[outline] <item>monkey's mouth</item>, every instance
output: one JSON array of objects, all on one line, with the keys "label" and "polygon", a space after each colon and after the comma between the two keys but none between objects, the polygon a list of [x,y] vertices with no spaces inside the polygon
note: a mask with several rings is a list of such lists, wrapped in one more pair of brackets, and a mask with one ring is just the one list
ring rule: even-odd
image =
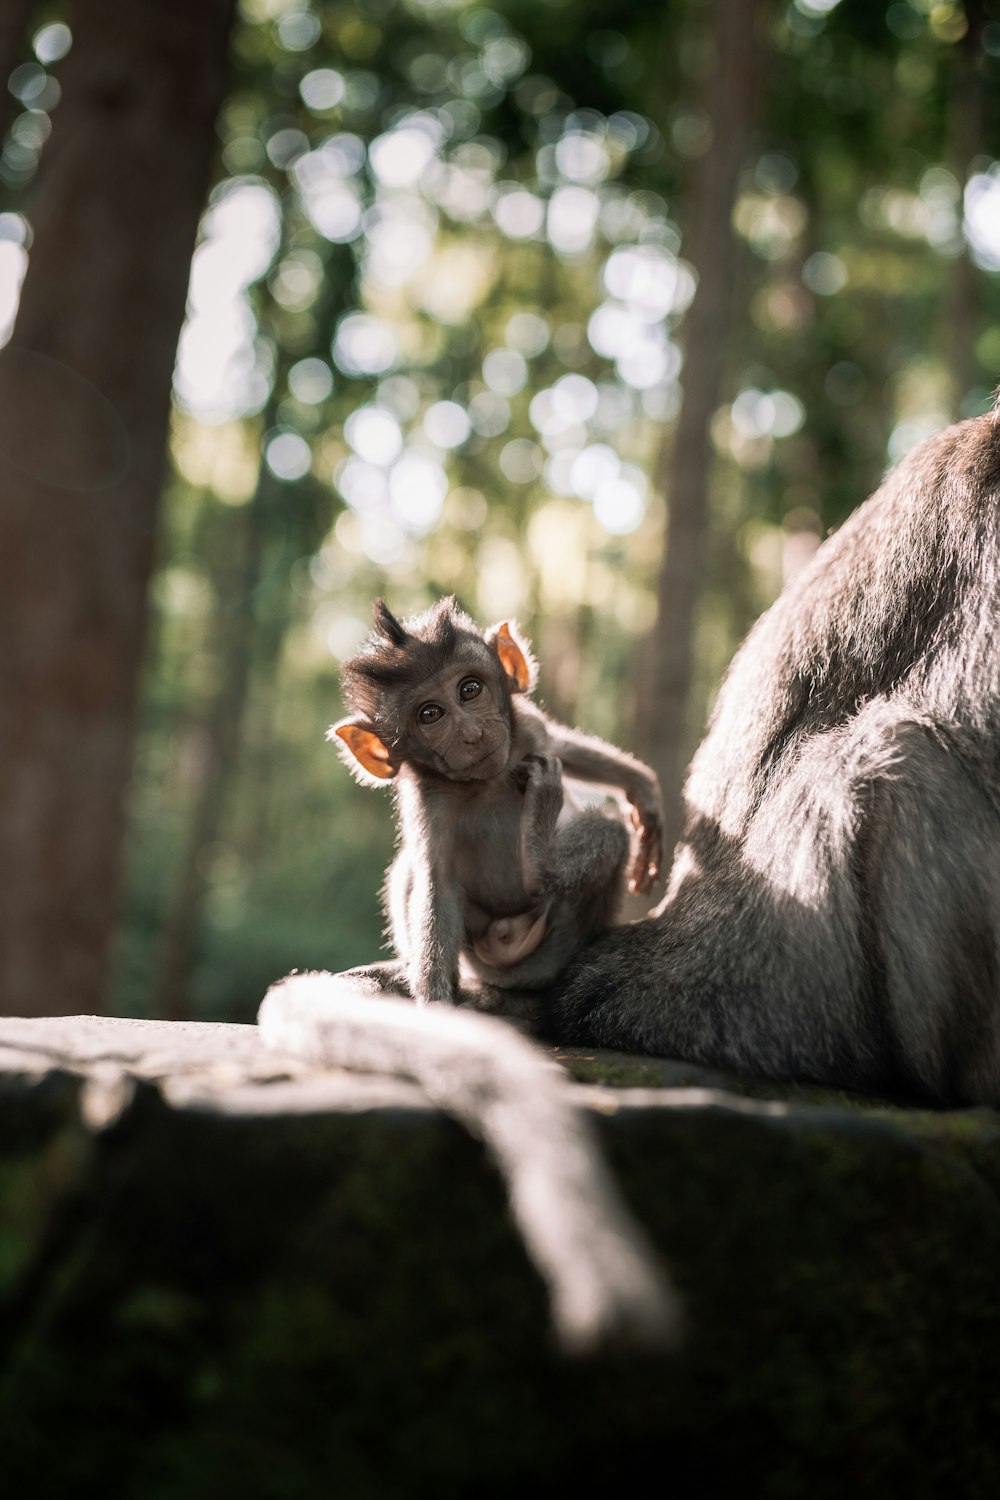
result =
[{"label": "monkey's mouth", "polygon": [[[457,779],[484,779],[494,774],[506,763],[508,748],[506,744],[502,743],[496,745],[461,769],[455,772]],[[495,766],[491,764],[501,757],[503,758],[501,764]]]}]

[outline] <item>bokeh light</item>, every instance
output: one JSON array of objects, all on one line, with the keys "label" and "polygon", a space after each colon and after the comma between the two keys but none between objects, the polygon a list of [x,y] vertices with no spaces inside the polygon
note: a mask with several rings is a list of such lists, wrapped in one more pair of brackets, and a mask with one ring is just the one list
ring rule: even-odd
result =
[{"label": "bokeh light", "polygon": [[344,430],[345,436],[357,454],[368,463],[383,466],[391,465],[402,451],[403,439],[400,424],[390,411],[374,406],[365,406],[354,410],[347,419]]},{"label": "bokeh light", "polygon": [[224,422],[259,410],[267,399],[270,374],[255,343],[256,323],[247,298],[247,289],[267,272],[277,248],[280,230],[277,198],[268,186],[252,180],[236,180],[220,192],[204,217],[201,240],[193,256],[188,296],[188,316],[180,337],[174,387],[177,400],[185,410],[207,422]]},{"label": "bokeh light", "polygon": [[283,432],[276,435],[266,442],[264,450],[265,461],[272,474],[283,481],[295,481],[301,479],[309,472],[312,462],[312,454],[309,444],[298,434],[291,432]]},{"label": "bokeh light", "polygon": [[334,361],[345,374],[352,376],[377,375],[391,369],[398,359],[398,343],[391,327],[379,318],[365,313],[350,313],[340,320],[332,348]]},{"label": "bokeh light", "polygon": [[431,442],[443,449],[451,449],[458,448],[467,441],[471,431],[471,423],[465,409],[457,402],[446,400],[433,403],[426,412],[423,419],[424,431]]},{"label": "bokeh light", "polygon": [[72,44],[72,34],[69,26],[61,22],[53,22],[40,28],[33,37],[32,46],[39,63],[48,66],[60,60],[69,52]]},{"label": "bokeh light", "polygon": [[289,369],[288,380],[289,389],[298,401],[307,405],[318,405],[329,397],[333,389],[333,374],[326,362],[314,357],[308,357],[297,362]]}]

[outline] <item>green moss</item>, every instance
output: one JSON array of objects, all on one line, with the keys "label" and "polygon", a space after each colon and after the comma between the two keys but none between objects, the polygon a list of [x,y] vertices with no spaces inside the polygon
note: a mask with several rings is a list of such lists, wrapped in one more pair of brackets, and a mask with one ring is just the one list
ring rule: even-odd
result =
[{"label": "green moss", "polygon": [[557,1050],[555,1056],[566,1068],[570,1075],[579,1082],[601,1084],[616,1088],[631,1087],[657,1087],[663,1082],[659,1064],[638,1057],[624,1056],[618,1059],[606,1055],[598,1056],[562,1052]]},{"label": "green moss", "polygon": [[[646,1492],[653,1471],[683,1500],[709,1492],[786,1500],[1000,1494],[1000,1386],[995,1371],[1000,1334],[1000,1214],[997,1121],[988,1111],[951,1114],[794,1106],[780,1114],[701,1094],[594,1115],[617,1179],[678,1284],[688,1313],[688,1340],[676,1357],[617,1355],[568,1364],[551,1347],[544,1290],[513,1229],[497,1174],[477,1143],[444,1117],[427,1110],[255,1117],[169,1109],[149,1089],[63,1180],[69,1212],[29,1216],[5,1340],[0,1430],[8,1488],[161,1500],[311,1500],[334,1492],[362,1500],[528,1496],[559,1490]],[[21,1156],[8,1158],[7,1202],[30,1196]]]}]

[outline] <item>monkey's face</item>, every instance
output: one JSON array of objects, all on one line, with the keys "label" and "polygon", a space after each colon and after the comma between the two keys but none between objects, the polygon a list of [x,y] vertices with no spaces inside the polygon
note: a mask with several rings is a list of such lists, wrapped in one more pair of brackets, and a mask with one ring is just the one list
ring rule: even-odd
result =
[{"label": "monkey's face", "polygon": [[425,681],[412,698],[406,733],[408,759],[454,781],[485,781],[503,772],[509,760],[511,737],[509,698],[496,668],[470,662],[456,665]]}]

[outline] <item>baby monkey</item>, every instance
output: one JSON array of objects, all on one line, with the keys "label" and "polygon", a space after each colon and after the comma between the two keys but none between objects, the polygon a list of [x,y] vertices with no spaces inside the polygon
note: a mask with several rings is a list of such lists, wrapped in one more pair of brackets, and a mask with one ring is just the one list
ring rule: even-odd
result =
[{"label": "baby monkey", "polygon": [[[509,622],[480,631],[449,597],[419,616],[400,623],[380,599],[375,605],[373,634],[361,652],[343,664],[342,693],[352,713],[329,730],[358,779],[369,786],[392,781],[397,793],[399,851],[388,872],[385,895],[396,961],[351,972],[421,1002],[457,1003],[460,970],[498,988],[539,988],[552,980],[584,942],[614,921],[626,880],[632,892],[646,892],[661,873],[662,811],[658,783],[651,769],[622,750],[551,720],[530,698],[538,672],[528,646]],[[561,822],[563,771],[568,777],[625,795],[636,832],[632,844],[621,820],[590,809]]]}]

